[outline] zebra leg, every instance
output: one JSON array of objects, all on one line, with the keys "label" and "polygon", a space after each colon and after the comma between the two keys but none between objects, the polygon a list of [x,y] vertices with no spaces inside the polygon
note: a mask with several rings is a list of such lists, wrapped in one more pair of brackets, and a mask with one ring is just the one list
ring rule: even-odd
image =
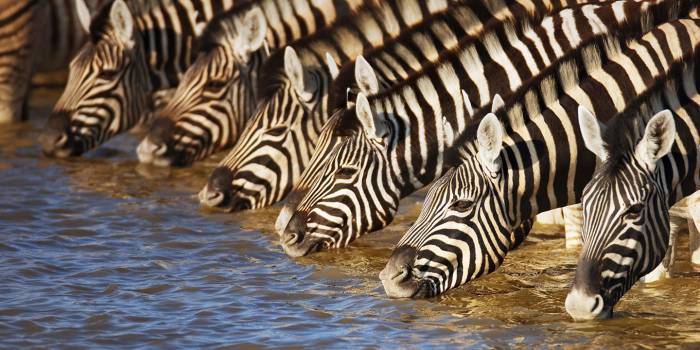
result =
[{"label": "zebra leg", "polygon": [[670,271],[674,261],[675,255],[676,241],[679,231],[685,227],[686,223],[686,219],[682,217],[674,215],[670,215],[670,232],[668,249],[664,258],[660,264],[653,270],[651,272],[640,278],[640,281],[644,283],[652,283],[670,277]]},{"label": "zebra leg", "polygon": [[580,204],[577,204],[565,207],[564,206],[563,210],[565,233],[565,242],[566,248],[575,248],[582,245],[582,208]]},{"label": "zebra leg", "polygon": [[700,225],[700,191],[690,196],[688,203],[688,211],[691,217],[688,219],[689,239],[689,245],[691,256],[691,262],[694,264],[700,264],[700,227],[697,226]]}]

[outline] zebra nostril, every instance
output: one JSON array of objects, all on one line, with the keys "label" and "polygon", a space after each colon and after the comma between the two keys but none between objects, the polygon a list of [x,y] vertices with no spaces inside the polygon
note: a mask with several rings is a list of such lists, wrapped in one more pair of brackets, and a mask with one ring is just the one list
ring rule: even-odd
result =
[{"label": "zebra nostril", "polygon": [[68,138],[67,133],[53,130],[47,130],[39,136],[39,142],[41,146],[43,152],[47,155],[55,155],[54,153],[59,150],[67,146]]},{"label": "zebra nostril", "polygon": [[301,236],[302,238],[301,234],[294,232],[288,232],[284,234],[283,238],[282,238],[285,245],[290,246],[298,243],[302,241]]},{"label": "zebra nostril", "polygon": [[224,195],[222,192],[216,191],[208,191],[205,196],[205,204],[211,207],[215,207],[217,206],[223,201]]},{"label": "zebra nostril", "polygon": [[154,154],[158,156],[162,156],[166,154],[167,150],[167,146],[165,143],[161,143],[161,144],[155,146]]}]

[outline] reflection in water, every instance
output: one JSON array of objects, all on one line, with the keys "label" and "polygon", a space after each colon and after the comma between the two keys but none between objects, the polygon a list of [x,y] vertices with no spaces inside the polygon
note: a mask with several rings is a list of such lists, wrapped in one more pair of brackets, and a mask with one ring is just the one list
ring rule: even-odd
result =
[{"label": "reflection in water", "polygon": [[537,347],[547,343],[575,347],[647,346],[656,347],[682,342],[699,344],[700,300],[700,273],[688,263],[687,238],[682,237],[675,278],[649,287],[637,286],[620,302],[613,320],[589,323],[571,323],[562,305],[575,269],[577,252],[565,250],[563,240],[551,235],[533,235],[523,248],[511,253],[501,271],[432,300],[387,300],[377,277],[398,238],[405,232],[420,209],[420,193],[405,200],[395,224],[381,232],[366,236],[348,249],[290,261],[281,250],[273,227],[278,208],[234,215],[201,211],[195,197],[217,159],[189,169],[165,169],[139,165],[133,152],[138,138],[126,134],[88,157],[74,160],[49,160],[41,158],[35,141],[41,119],[27,125],[11,125],[0,130],[0,331],[0,348],[25,348],[32,345],[94,347],[168,347],[268,345],[276,346],[299,345],[324,347],[355,345],[382,345],[391,349],[408,344],[414,347],[453,345],[482,347]]}]

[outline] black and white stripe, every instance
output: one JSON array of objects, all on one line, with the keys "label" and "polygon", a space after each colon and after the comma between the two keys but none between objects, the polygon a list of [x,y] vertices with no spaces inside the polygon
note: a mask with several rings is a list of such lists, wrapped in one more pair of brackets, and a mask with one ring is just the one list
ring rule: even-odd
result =
[{"label": "black and white stripe", "polygon": [[[77,14],[77,8],[74,0],[14,0],[0,3],[0,123],[4,123],[26,119],[26,105],[33,73],[50,71],[67,67],[69,61],[86,39],[86,35],[81,29]],[[107,0],[88,0],[86,4],[96,9],[108,1]]]},{"label": "black and white stripe", "polygon": [[[261,103],[236,145],[212,174],[207,185],[200,194],[200,199],[204,205],[231,210],[241,210],[261,207],[278,201],[288,193],[308,162],[317,140],[318,133],[326,121],[329,86],[334,76],[326,65],[332,59],[332,66],[351,61],[366,50],[380,46],[397,37],[406,29],[416,25],[435,13],[444,12],[448,7],[449,1],[435,1],[427,3],[415,0],[396,0],[382,3],[362,10],[326,30],[292,44],[287,49],[272,56],[263,69],[259,82]],[[456,2],[449,8],[459,11],[463,10],[471,12],[466,5]]]},{"label": "black and white stripe", "polygon": [[634,109],[649,98],[649,94],[663,90],[665,80],[677,78],[684,61],[692,60],[696,49],[700,46],[700,23],[692,20],[681,20],[663,24],[621,50],[619,40],[605,40],[606,55],[590,51],[578,62],[568,62],[562,65],[556,82],[548,78],[509,99],[504,110],[497,112],[502,118],[483,110],[477,113],[475,122],[463,134],[457,165],[432,186],[420,217],[398,244],[381,276],[387,294],[393,297],[431,297],[496,270],[512,247],[515,238],[512,232],[522,222],[543,211],[577,202],[586,183],[592,175],[596,159],[588,152],[582,152],[583,140],[578,124],[577,112],[579,105],[584,105],[603,118]]},{"label": "black and white stripe", "polygon": [[[313,151],[320,140],[319,135],[329,119],[330,101],[328,86],[325,82],[314,87],[311,101],[303,101],[289,83],[286,93],[275,95],[276,103],[269,103],[261,109],[248,129],[250,133],[246,134],[221,165],[226,167],[210,178],[210,183],[200,197],[205,204],[228,208],[257,208],[271,204],[283,198],[300,178],[300,173],[312,160]],[[510,8],[500,1],[485,1],[455,2],[447,13],[435,15],[423,24],[415,26],[393,41],[384,43],[379,50],[390,54],[381,57],[377,54],[370,54],[371,60],[382,64],[389,61],[391,56],[402,56],[412,65],[404,67],[400,60],[391,62],[395,73],[382,81],[397,80],[408,75],[430,60],[419,63],[414,60],[422,55],[432,60],[437,59],[439,49],[455,47],[461,38],[478,34],[490,25],[494,26],[508,18],[522,17],[527,18],[549,12],[555,5],[547,2],[509,1]],[[322,50],[316,49],[310,63],[304,61],[303,70],[306,76],[322,76],[326,82],[330,73],[324,69],[324,61],[330,61],[331,71],[335,71],[338,64],[346,66],[352,56],[328,50],[324,56],[323,47],[332,45],[315,45]],[[287,133],[281,138],[276,139],[265,136],[266,131]],[[412,52],[406,50],[425,51],[424,55]],[[293,143],[294,138],[303,142]],[[353,40],[346,40],[350,46]],[[342,68],[346,71],[353,68]]]},{"label": "black and white stripe", "polygon": [[205,22],[216,12],[231,7],[234,0],[116,0],[101,8],[93,18],[81,0],[76,0],[84,10],[77,13],[84,31],[91,37],[71,63],[67,85],[54,110],[39,140],[46,155],[56,157],[76,156],[96,147],[115,135],[129,129],[143,120],[152,103],[152,95],[175,86],[191,60],[193,38],[200,33]]},{"label": "black and white stripe", "polygon": [[[698,147],[700,143],[700,79],[700,66],[691,61],[679,78],[669,81],[665,89],[652,97],[636,111],[618,116],[604,126],[598,124],[592,113],[583,108],[578,112],[585,144],[603,163],[583,191],[582,199],[583,215],[583,247],[572,289],[566,301],[566,309],[574,319],[583,320],[610,316],[614,306],[639,278],[653,271],[666,255],[671,236],[669,207],[682,198],[695,192],[700,182]],[[692,42],[680,41],[681,52],[687,51],[685,46],[692,47]],[[695,61],[700,53],[696,47]],[[699,36],[700,31],[689,34]],[[684,39],[685,33],[677,35]]]},{"label": "black and white stripe", "polygon": [[293,255],[307,254],[323,247],[342,247],[363,234],[386,226],[392,219],[401,198],[437,178],[443,171],[443,152],[452,142],[453,136],[462,133],[469,121],[472,107],[465,108],[466,101],[478,108],[487,105],[494,94],[510,95],[524,84],[568,54],[576,53],[578,47],[589,44],[609,31],[617,32],[622,35],[640,33],[648,21],[650,11],[659,12],[658,21],[668,17],[669,6],[674,8],[677,2],[645,3],[626,1],[600,5],[589,5],[561,11],[557,16],[545,19],[538,27],[522,29],[515,27],[502,36],[485,34],[478,43],[485,49],[480,52],[476,43],[447,56],[444,60],[403,82],[389,91],[366,99],[362,108],[355,107],[339,113],[336,127],[329,131],[337,141],[331,150],[316,150],[325,154],[317,159],[324,163],[308,175],[307,186],[292,196],[301,196],[282,237],[284,250]]},{"label": "black and white stripe", "polygon": [[231,147],[235,143],[257,104],[255,95],[258,72],[270,54],[294,41],[319,31],[359,8],[366,2],[371,4],[375,0],[339,0],[315,1],[257,0],[245,6],[237,7],[211,21],[199,41],[200,51],[199,56],[182,79],[170,103],[157,112],[157,117],[151,130],[138,147],[137,153],[141,162],[167,166],[183,166],[204,158],[217,151]]}]

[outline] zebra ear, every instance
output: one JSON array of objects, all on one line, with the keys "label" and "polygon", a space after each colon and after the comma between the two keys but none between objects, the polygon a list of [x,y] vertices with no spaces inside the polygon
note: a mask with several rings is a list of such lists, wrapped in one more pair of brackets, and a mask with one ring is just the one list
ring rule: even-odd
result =
[{"label": "zebra ear", "polygon": [[503,130],[499,120],[495,114],[489,113],[481,121],[477,131],[477,140],[479,149],[478,153],[481,161],[491,172],[497,172],[501,170],[500,154],[503,148]]},{"label": "zebra ear", "polygon": [[586,148],[596,155],[601,161],[606,161],[608,157],[608,153],[605,147],[605,143],[602,138],[602,135],[605,131],[605,127],[603,124],[599,123],[595,116],[584,106],[580,105],[578,108],[578,116],[581,133]]},{"label": "zebra ear", "polygon": [[358,85],[361,91],[367,94],[375,94],[379,92],[379,85],[377,77],[373,69],[363,56],[359,56],[355,62],[355,78]]},{"label": "zebra ear", "polygon": [[118,38],[127,48],[132,48],[134,45],[134,19],[126,3],[122,0],[115,0],[112,5],[110,13],[110,22],[115,30]]},{"label": "zebra ear", "polygon": [[90,33],[91,15],[90,11],[84,0],[75,0],[76,8],[76,12],[80,23],[85,33]]},{"label": "zebra ear", "polygon": [[356,109],[356,114],[358,119],[362,125],[368,137],[374,139],[382,139],[387,135],[388,131],[384,123],[376,118],[373,113],[367,97],[365,93],[361,92],[357,95],[355,107]]},{"label": "zebra ear", "polygon": [[267,33],[267,21],[262,11],[259,7],[255,7],[247,12],[244,17],[239,31],[240,35],[239,44],[239,48],[243,56],[247,57],[249,54],[258,50],[264,45]]},{"label": "zebra ear", "polygon": [[334,79],[338,76],[339,72],[339,68],[332,55],[328,52],[326,52],[326,62],[330,73],[332,78]]},{"label": "zebra ear", "polygon": [[304,93],[305,89],[304,70],[299,58],[295,50],[291,46],[287,46],[285,50],[284,60],[285,68],[286,73],[297,93]]},{"label": "zebra ear", "polygon": [[669,153],[674,143],[676,132],[676,128],[674,118],[672,112],[668,110],[664,110],[653,117],[647,123],[643,138],[637,146],[636,150],[637,158],[648,165],[651,169],[655,168],[657,161]]},{"label": "zebra ear", "polygon": [[505,106],[505,103],[500,94],[497,94],[493,97],[492,102],[492,113],[494,113]]}]

